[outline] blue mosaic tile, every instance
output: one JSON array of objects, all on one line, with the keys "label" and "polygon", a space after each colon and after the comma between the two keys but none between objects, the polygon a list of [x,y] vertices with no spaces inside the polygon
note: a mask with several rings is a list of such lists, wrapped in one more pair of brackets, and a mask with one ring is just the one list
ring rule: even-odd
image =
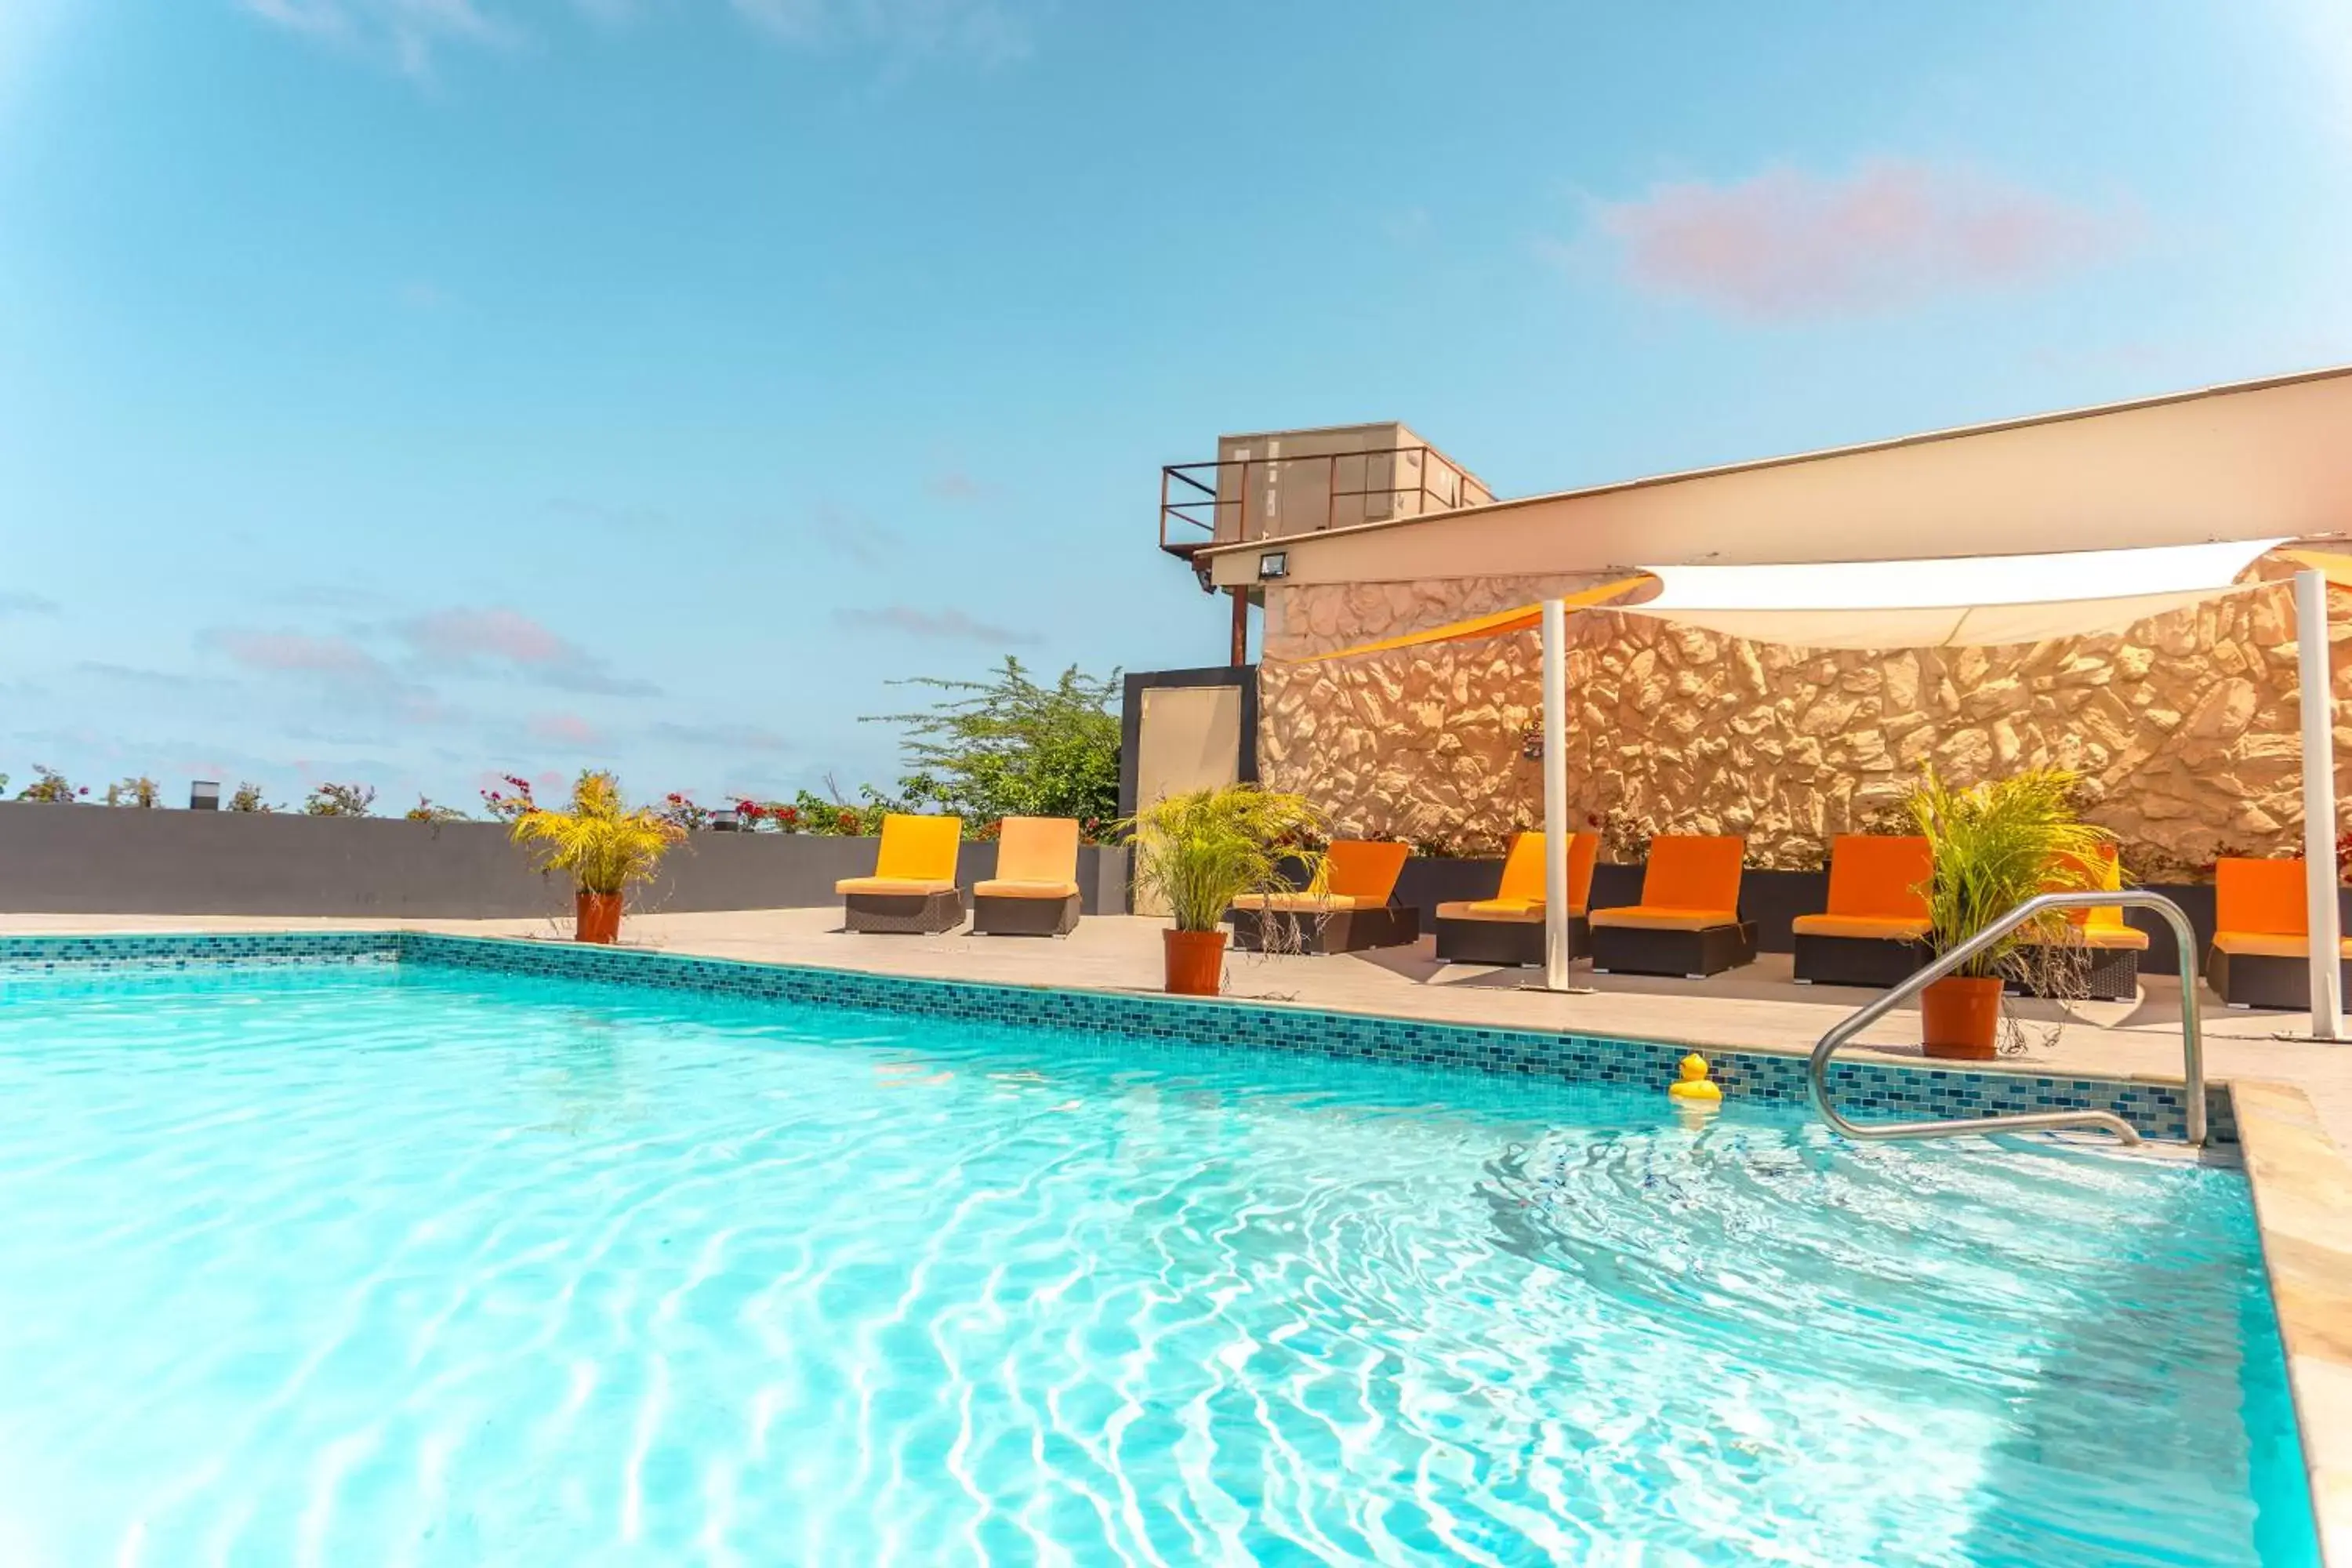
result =
[{"label": "blue mosaic tile", "polygon": [[[946,981],[562,943],[410,932],[0,938],[0,971],[166,964],[407,961],[597,983],[704,991],[797,1003],[1158,1040],[1225,1050],[1274,1050],[1647,1088],[1670,1080],[1687,1046],[1569,1033],[1446,1024],[1220,1000]],[[1969,1117],[2048,1109],[2102,1109],[2116,1112],[2147,1136],[2178,1141],[2185,1136],[2183,1089],[2108,1079],[1916,1067],[1847,1059],[1833,1065],[1829,1080],[1837,1104],[1856,1120]],[[1808,1095],[1803,1058],[1750,1051],[1708,1050],[1715,1078],[1729,1098],[1801,1104]],[[2235,1142],[2233,1114],[2226,1089],[2208,1087],[2212,1141]]]}]

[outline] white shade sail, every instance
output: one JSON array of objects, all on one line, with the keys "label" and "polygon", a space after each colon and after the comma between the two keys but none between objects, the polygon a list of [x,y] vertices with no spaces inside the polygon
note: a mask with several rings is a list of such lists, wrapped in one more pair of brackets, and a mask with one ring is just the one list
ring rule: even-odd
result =
[{"label": "white shade sail", "polygon": [[2134,549],[1919,560],[1732,566],[1658,566],[1646,569],[1663,583],[1660,594],[1644,603],[1610,606],[1620,613],[1651,616],[1745,638],[1804,647],[1875,649],[2006,645],[2116,631],[2144,618],[2232,591],[2245,568],[2282,541],[2266,539]]}]

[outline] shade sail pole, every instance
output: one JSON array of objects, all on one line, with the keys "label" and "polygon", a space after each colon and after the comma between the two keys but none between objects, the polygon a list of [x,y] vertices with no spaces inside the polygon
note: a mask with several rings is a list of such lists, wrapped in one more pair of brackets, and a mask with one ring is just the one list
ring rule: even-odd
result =
[{"label": "shade sail pole", "polygon": [[2343,1033],[2336,834],[2334,717],[2327,625],[2326,578],[2319,570],[2303,570],[2294,574],[2294,584],[2301,691],[2303,793],[2308,910],[2309,983],[2313,1036],[2326,1039],[2341,1039]]},{"label": "shade sail pole", "polygon": [[1546,599],[1541,609],[1542,686],[1540,710],[1543,742],[1543,806],[1545,890],[1544,981],[1546,990],[1567,990],[1570,952],[1566,753],[1565,603],[1559,599]]}]

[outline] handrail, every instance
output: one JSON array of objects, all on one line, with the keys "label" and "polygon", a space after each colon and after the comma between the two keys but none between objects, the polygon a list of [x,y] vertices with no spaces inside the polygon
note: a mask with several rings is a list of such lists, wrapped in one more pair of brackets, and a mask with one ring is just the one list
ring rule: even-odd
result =
[{"label": "handrail", "polygon": [[2163,917],[2175,931],[2180,977],[2187,1142],[2201,1148],[2208,1134],[2194,931],[2179,906],[2163,896],[2137,889],[2044,893],[2029,900],[1832,1027],[1812,1049],[1809,1065],[1809,1095],[1815,1109],[1833,1130],[1856,1140],[1889,1140],[2079,1126],[2095,1127],[2112,1132],[2125,1144],[2138,1144],[2142,1138],[2123,1118],[2108,1110],[2091,1110],[2020,1113],[1980,1119],[1858,1124],[1840,1114],[1830,1102],[1826,1078],[1831,1058],[1839,1048],[1895,1007],[2001,941],[2014,929],[2054,910],[2121,906],[2152,909]]}]

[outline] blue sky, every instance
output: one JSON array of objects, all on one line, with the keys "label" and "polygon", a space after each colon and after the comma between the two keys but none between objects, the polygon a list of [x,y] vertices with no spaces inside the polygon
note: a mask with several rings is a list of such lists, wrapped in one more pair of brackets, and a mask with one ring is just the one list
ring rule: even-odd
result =
[{"label": "blue sky", "polygon": [[1222,658],[1223,614],[1152,547],[1158,464],[1209,457],[1218,431],[1402,417],[1511,495],[2352,360],[2352,19],[2326,0],[2106,0],[1930,7],[1865,4],[1086,5],[965,0],[9,0],[0,5],[0,772],[49,763],[94,786],[129,773],[258,780],[281,801],[326,778],[471,804],[485,775],[616,764],[632,791],[761,792],[893,776],[892,679],[977,673],[1010,651],[1045,668],[1188,666]]}]

